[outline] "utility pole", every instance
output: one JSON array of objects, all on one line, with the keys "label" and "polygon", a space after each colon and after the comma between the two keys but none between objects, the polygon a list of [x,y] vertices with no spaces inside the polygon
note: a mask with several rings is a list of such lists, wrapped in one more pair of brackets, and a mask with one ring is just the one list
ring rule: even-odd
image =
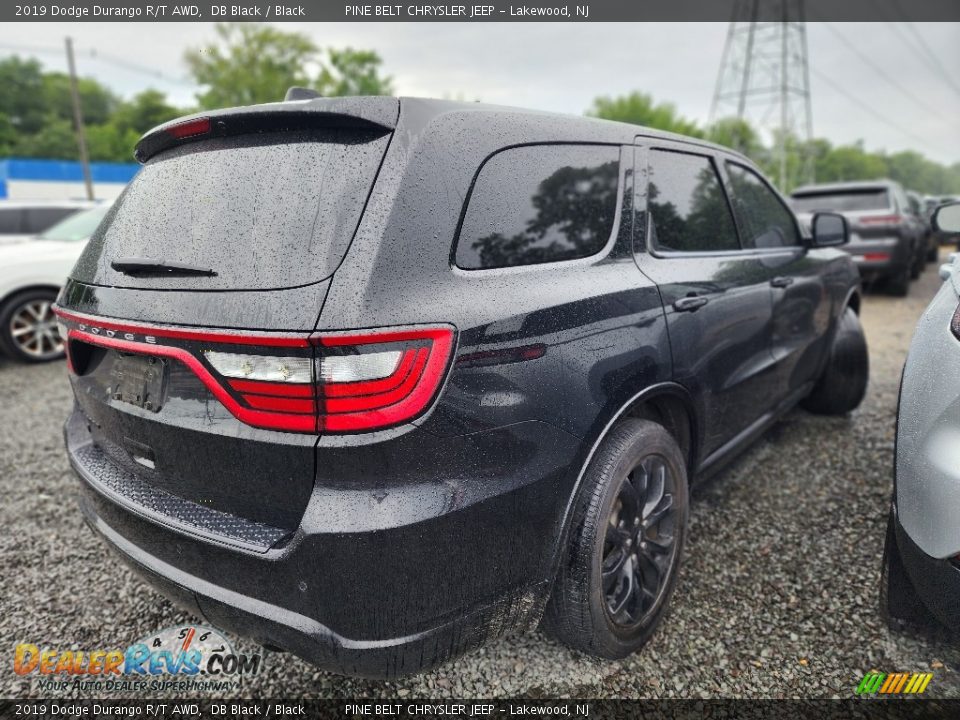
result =
[{"label": "utility pole", "polygon": [[74,56],[72,39],[68,36],[65,41],[68,68],[69,72],[72,104],[79,154],[84,180],[87,198],[89,200],[94,200],[94,192],[88,154],[85,133],[83,116],[79,92]]},{"label": "utility pole", "polygon": [[[732,117],[751,124],[774,149],[780,190],[787,192],[798,184],[814,180],[812,117],[804,0],[735,0],[733,16],[729,26],[711,108],[710,122]],[[791,163],[791,146],[794,142],[799,145],[800,163]]]}]

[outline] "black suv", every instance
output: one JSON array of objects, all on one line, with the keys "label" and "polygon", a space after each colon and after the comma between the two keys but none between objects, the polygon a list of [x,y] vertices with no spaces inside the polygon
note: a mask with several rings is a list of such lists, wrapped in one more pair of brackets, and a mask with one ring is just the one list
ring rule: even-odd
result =
[{"label": "black suv", "polygon": [[805,239],[790,209],[748,160],[719,147],[630,125],[497,107],[416,99],[308,99],[214,112],[163,125],[142,138],[135,154],[145,164],[96,232],[58,300],[76,405],[64,428],[70,459],[82,482],[81,506],[89,524],[153,585],[205,620],[338,672],[381,677],[419,671],[509,629],[542,623],[568,644],[599,656],[624,657],[644,643],[662,616],[676,578],[687,522],[690,484],[714,472],[798,401],[819,412],[842,413],[857,407],[866,389],[868,356],[856,313],[860,302],[857,271],[839,245],[847,236],[842,216],[820,215]]}]

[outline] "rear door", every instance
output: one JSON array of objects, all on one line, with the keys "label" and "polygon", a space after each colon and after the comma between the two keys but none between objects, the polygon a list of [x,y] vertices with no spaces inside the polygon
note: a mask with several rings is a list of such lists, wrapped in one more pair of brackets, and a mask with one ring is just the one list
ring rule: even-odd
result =
[{"label": "rear door", "polygon": [[742,432],[774,405],[776,381],[771,351],[772,307],[768,270],[761,254],[741,247],[730,205],[713,155],[681,144],[660,144],[637,148],[638,207],[647,209],[634,233],[635,257],[641,271],[659,285],[668,323],[674,379],[690,389],[700,404],[704,438],[703,459]]},{"label": "rear door", "polygon": [[724,168],[729,184],[734,212],[744,248],[754,252],[767,273],[773,305],[771,348],[777,367],[777,395],[783,398],[813,379],[818,369],[830,321],[831,304],[825,282],[826,260],[822,251],[807,251],[794,216],[780,197],[756,171],[735,159],[725,159]]}]

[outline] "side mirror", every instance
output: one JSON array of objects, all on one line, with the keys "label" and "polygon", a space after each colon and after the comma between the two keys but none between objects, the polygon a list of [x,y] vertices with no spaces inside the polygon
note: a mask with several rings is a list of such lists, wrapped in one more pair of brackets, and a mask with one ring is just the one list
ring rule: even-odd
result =
[{"label": "side mirror", "polygon": [[947,233],[960,233],[960,202],[956,203],[952,203],[941,206],[935,211],[932,220],[933,225],[936,230]]},{"label": "side mirror", "polygon": [[843,245],[849,241],[849,232],[847,220],[843,215],[835,213],[824,212],[813,215],[811,226],[813,247],[827,247]]}]

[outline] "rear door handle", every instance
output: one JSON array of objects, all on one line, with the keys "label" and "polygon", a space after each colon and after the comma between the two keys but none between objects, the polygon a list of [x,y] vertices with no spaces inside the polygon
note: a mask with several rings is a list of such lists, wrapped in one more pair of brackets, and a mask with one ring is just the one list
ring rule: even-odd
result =
[{"label": "rear door handle", "polygon": [[679,299],[673,303],[674,309],[679,312],[690,312],[695,311],[709,302],[709,298],[701,296],[690,296]]},{"label": "rear door handle", "polygon": [[779,276],[772,279],[770,283],[773,287],[784,288],[790,286],[794,281],[794,277],[784,276]]}]

